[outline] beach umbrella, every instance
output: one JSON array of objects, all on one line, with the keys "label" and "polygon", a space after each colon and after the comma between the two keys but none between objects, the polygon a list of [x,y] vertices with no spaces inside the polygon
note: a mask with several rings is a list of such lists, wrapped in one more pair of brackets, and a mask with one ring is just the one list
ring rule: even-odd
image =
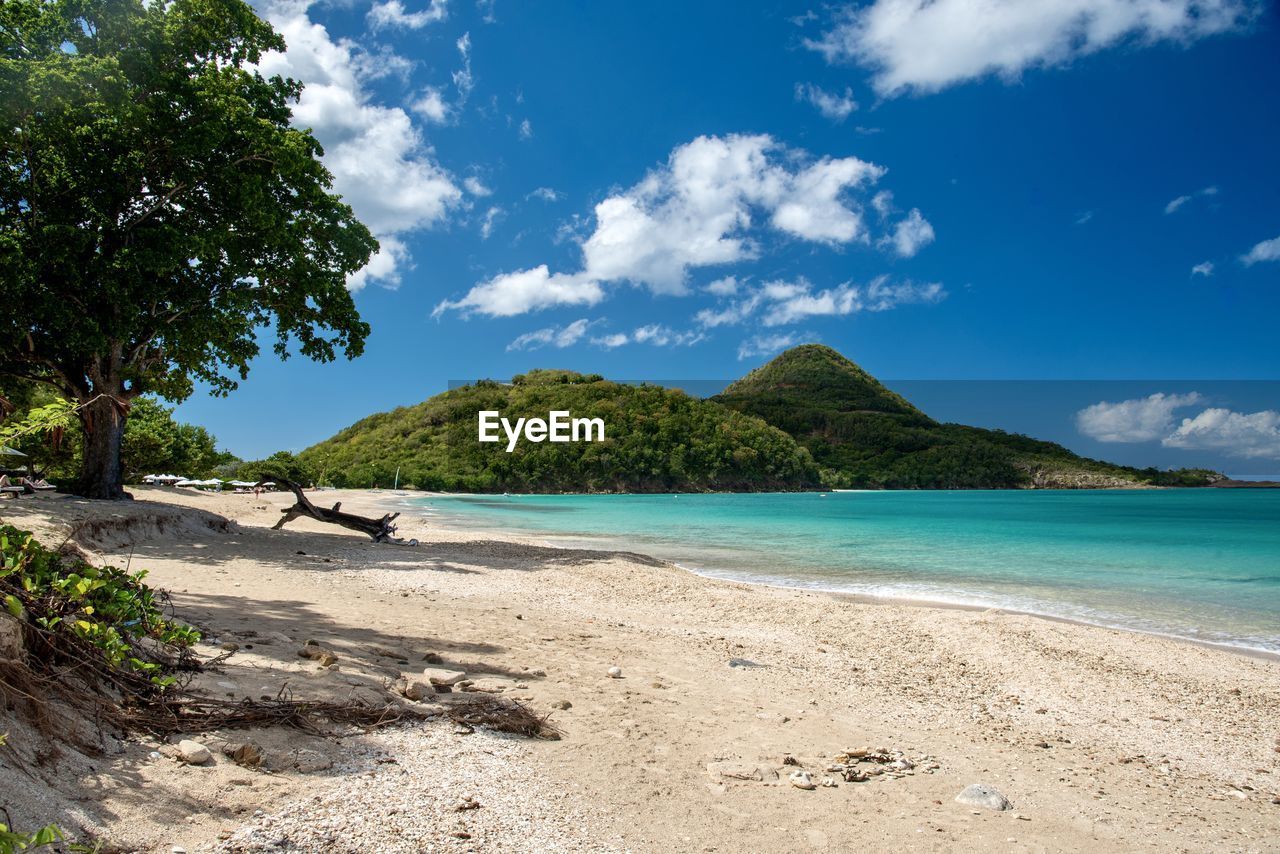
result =
[{"label": "beach umbrella", "polygon": [[0,455],[23,457],[26,457],[27,455],[15,449],[5,446],[0,446]]}]

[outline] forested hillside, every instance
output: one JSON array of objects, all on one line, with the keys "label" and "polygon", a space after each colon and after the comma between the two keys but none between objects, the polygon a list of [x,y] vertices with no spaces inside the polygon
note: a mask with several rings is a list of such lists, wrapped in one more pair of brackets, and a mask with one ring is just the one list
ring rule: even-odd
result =
[{"label": "forested hillside", "polygon": [[1057,444],[1006,432],[935,421],[832,348],[810,344],[792,348],[734,383],[713,399],[734,410],[759,417],[790,434],[813,455],[828,486],[860,488],[931,488],[1102,487],[1144,485],[1202,485],[1214,474],[1202,471],[1163,472],[1135,469],[1084,458]]},{"label": "forested hillside", "polygon": [[[426,489],[473,491],[624,491],[633,492],[723,490],[728,491],[791,490],[818,486],[818,473],[810,457],[791,437],[758,419],[667,388],[625,385],[567,371],[535,371],[515,378],[511,384],[483,381],[440,394],[418,405],[369,416],[298,456],[320,482],[341,486],[391,486],[398,467],[400,483]],[[477,412],[494,409],[512,421],[520,417],[546,418],[551,410],[567,410],[576,418],[602,418],[608,428],[604,442],[534,443],[523,441],[508,454],[505,441],[485,445],[477,441]]]}]

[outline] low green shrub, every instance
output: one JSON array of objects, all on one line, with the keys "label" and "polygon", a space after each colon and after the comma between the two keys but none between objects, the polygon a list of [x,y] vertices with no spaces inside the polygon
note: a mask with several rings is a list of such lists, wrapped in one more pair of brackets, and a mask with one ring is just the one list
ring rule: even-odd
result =
[{"label": "low green shrub", "polygon": [[151,688],[162,691],[176,682],[171,661],[158,657],[144,647],[144,639],[171,648],[180,656],[200,639],[196,629],[165,619],[156,592],[145,583],[146,571],[133,572],[109,566],[96,567],[79,558],[60,554],[41,545],[31,533],[0,525],[0,598],[6,611],[34,629],[41,642],[29,647],[31,656],[66,656],[85,651],[93,660],[85,663],[114,682],[149,683]]}]

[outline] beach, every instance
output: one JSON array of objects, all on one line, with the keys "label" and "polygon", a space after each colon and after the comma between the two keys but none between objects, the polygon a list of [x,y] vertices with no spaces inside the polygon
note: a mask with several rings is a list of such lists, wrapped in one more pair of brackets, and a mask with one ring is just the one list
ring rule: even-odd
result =
[{"label": "beach", "polygon": [[[877,602],[706,578],[638,553],[548,547],[535,536],[451,529],[406,514],[398,532],[419,546],[375,545],[355,533],[303,519],[269,530],[293,498],[136,487],[134,503],[93,502],[52,495],[0,504],[0,518],[56,544],[88,519],[75,540],[96,560],[149,570],[149,583],[171,592],[174,614],[204,631],[203,658],[232,653],[196,681],[199,688],[227,697],[277,695],[397,699],[396,682],[433,667],[465,672],[471,688],[521,700],[562,730],[560,740],[532,740],[463,729],[446,720],[330,739],[278,729],[201,734],[215,756],[208,766],[180,762],[172,745],[131,738],[111,743],[105,754],[29,768],[20,792],[5,794],[15,822],[90,826],[121,850],[422,850],[841,851],[884,842],[906,850],[1024,850],[1275,851],[1280,843],[1280,661],[1159,637],[1008,613]],[[372,515],[396,509],[390,494],[327,491],[311,499]],[[956,802],[956,795],[972,783],[995,787],[1011,805],[1000,811]],[[240,740],[262,746],[265,770],[251,771],[225,757],[218,746]],[[887,758],[865,782],[847,781],[841,772],[864,750]],[[298,655],[307,639],[333,652],[337,668]],[[796,772],[807,772],[812,790],[791,783]]]}]

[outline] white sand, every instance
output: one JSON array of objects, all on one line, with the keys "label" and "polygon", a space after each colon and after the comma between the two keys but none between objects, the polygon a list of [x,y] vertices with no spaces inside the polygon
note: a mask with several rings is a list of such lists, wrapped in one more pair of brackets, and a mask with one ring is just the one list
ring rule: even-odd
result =
[{"label": "white sand", "polygon": [[[444,722],[330,742],[285,731],[218,734],[262,743],[277,774],[246,771],[220,755],[211,768],[186,767],[137,741],[100,760],[63,762],[26,794],[4,793],[17,824],[48,820],[95,825],[114,843],[144,851],[285,843],[297,850],[853,850],[884,842],[911,850],[1001,850],[1276,851],[1280,842],[1280,663],[1171,640],[1008,614],[855,602],[818,594],[708,580],[636,555],[548,548],[521,537],[438,530],[406,517],[400,532],[424,541],[416,548],[369,544],[359,535],[304,520],[279,533],[267,530],[291,499],[140,489],[145,502],[98,504],[48,496],[0,505],[3,520],[52,537],[84,518],[119,517],[91,545],[102,559],[151,570],[151,582],[172,591],[178,615],[243,648],[199,684],[231,695],[275,694],[283,684],[299,695],[384,697],[397,675],[419,673],[424,652],[545,712],[564,699],[573,706],[553,712],[566,737],[554,742],[455,732]],[[880,747],[938,759],[939,770],[803,792],[787,783],[787,754],[818,779],[845,748]],[[955,794],[975,781],[994,785],[1014,804],[999,814],[954,803]],[[311,637],[338,653],[340,670],[323,674],[295,651]],[[299,748],[334,760],[334,769],[304,774],[289,767]],[[722,778],[715,762],[765,768],[765,783]],[[355,492],[321,494],[351,510],[373,512],[375,497]],[[230,533],[218,533],[191,507],[238,522]],[[453,812],[463,797],[476,797],[481,808]],[[6,789],[19,777],[3,770]]]}]

